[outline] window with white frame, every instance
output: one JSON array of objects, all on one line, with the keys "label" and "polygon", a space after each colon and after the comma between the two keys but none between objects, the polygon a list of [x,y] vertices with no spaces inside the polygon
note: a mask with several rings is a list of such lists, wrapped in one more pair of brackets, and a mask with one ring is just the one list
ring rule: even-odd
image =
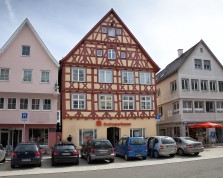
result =
[{"label": "window with white frame", "polygon": [[102,30],[101,28],[102,33],[107,33],[107,27],[103,26],[102,25]]},{"label": "window with white frame", "polygon": [[116,60],[116,53],[115,49],[108,49],[108,53],[107,51],[108,55],[108,59],[114,60],[115,58]]},{"label": "window with white frame", "polygon": [[122,83],[125,84],[134,84],[134,72],[132,71],[122,71]]},{"label": "window with white frame", "polygon": [[29,56],[30,54],[30,46],[24,45],[22,47],[22,56]]},{"label": "window with white frame", "polygon": [[0,80],[4,81],[8,81],[9,79],[9,69],[5,68],[1,68],[0,71]]},{"label": "window with white frame", "polygon": [[113,108],[113,95],[105,94],[107,95],[99,95],[99,110],[112,110]]},{"label": "window with white frame", "polygon": [[209,83],[210,87],[210,91],[217,91],[217,88],[216,83],[217,85],[216,81],[210,81]]},{"label": "window with white frame", "polygon": [[208,89],[208,81],[206,80],[201,80],[201,90],[203,91],[207,91]]},{"label": "window with white frame", "polygon": [[108,36],[113,37],[115,37],[115,28],[108,28]]},{"label": "window with white frame", "polygon": [[219,87],[219,92],[223,92],[223,81],[219,81],[218,83]]},{"label": "window with white frame", "polygon": [[29,131],[29,142],[34,142],[39,144],[37,145],[48,145],[48,139],[49,137],[48,132],[49,134],[48,128],[30,128]]},{"label": "window with white frame", "polygon": [[202,69],[202,60],[200,59],[195,59],[194,61],[195,67],[195,69]]},{"label": "window with white frame", "polygon": [[207,70],[211,70],[211,64],[210,60],[204,60],[204,69]]},{"label": "window with white frame", "polygon": [[211,101],[206,101],[206,112],[215,112],[215,102]]},{"label": "window with white frame", "polygon": [[92,139],[93,139],[97,138],[97,130],[95,129],[80,129],[79,132],[79,146],[83,145],[83,144]]},{"label": "window with white frame", "polygon": [[124,59],[126,58],[126,52],[125,51],[121,51],[121,58]]},{"label": "window with white frame", "polygon": [[195,101],[194,104],[194,108],[195,112],[204,112],[204,102],[202,101]]},{"label": "window with white frame", "polygon": [[176,91],[177,89],[177,85],[176,80],[175,80],[171,82],[170,85],[170,89],[171,93]]},{"label": "window with white frame", "polygon": [[97,55],[98,57],[102,57],[102,50],[100,49],[97,50]]},{"label": "window with white frame", "polygon": [[122,35],[122,30],[118,28],[116,30],[116,34],[118,35]]},{"label": "window with white frame", "polygon": [[130,137],[141,137],[145,138],[146,135],[145,132],[146,129],[144,128],[133,128],[131,129],[130,130]]},{"label": "window with white frame", "polygon": [[173,113],[179,113],[179,102],[175,102],[174,104],[173,102]]},{"label": "window with white frame", "polygon": [[199,89],[199,80],[197,79],[191,79],[191,89],[194,90],[198,91]]},{"label": "window with white frame", "polygon": [[186,112],[192,112],[192,101],[183,101],[183,111]]},{"label": "window with white frame", "polygon": [[223,112],[223,101],[217,101],[216,106],[217,113],[218,112]]},{"label": "window with white frame", "polygon": [[4,109],[4,98],[0,97],[0,109]]},{"label": "window with white frame", "polygon": [[152,97],[148,95],[143,95],[141,96],[140,97],[140,109],[143,110],[152,110]]},{"label": "window with white frame", "polygon": [[32,99],[32,110],[40,110],[40,99]]},{"label": "window with white frame", "polygon": [[86,109],[86,95],[84,94],[72,94],[72,109]]},{"label": "window with white frame", "polygon": [[113,75],[112,70],[106,70],[100,69],[99,72],[99,83],[113,83]]},{"label": "window with white frame", "polygon": [[122,110],[134,110],[135,108],[135,96],[129,95],[123,95],[122,98]]},{"label": "window with white frame", "polygon": [[28,99],[26,98],[21,98],[20,101],[20,109],[28,109]]},{"label": "window with white frame", "polygon": [[51,110],[51,99],[43,99],[43,110]]},{"label": "window with white frame", "polygon": [[182,89],[185,90],[189,90],[189,79],[187,79],[183,78],[182,80],[181,78],[182,85]]},{"label": "window with white frame", "polygon": [[41,71],[41,82],[44,83],[49,83],[49,71]]},{"label": "window with white frame", "polygon": [[72,81],[77,82],[85,82],[86,78],[86,70],[83,68],[72,68]]},{"label": "window with white frame", "polygon": [[151,83],[151,73],[149,72],[140,72],[140,84],[145,85],[150,85]]},{"label": "window with white frame", "polygon": [[16,109],[16,98],[8,98],[8,109]]},{"label": "window with white frame", "polygon": [[25,69],[23,75],[23,81],[26,82],[31,82],[32,80],[32,70],[29,70]]}]

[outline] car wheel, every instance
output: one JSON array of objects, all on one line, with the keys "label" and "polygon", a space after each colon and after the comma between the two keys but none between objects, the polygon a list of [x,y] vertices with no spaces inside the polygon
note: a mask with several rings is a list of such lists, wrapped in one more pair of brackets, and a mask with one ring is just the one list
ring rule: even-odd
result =
[{"label": "car wheel", "polygon": [[74,164],[75,165],[79,165],[79,159],[75,161]]},{"label": "car wheel", "polygon": [[153,156],[155,157],[153,158],[159,158],[159,154],[157,150],[154,150]]},{"label": "car wheel", "polygon": [[90,164],[92,163],[90,156],[88,154],[87,159],[87,163]]},{"label": "car wheel", "polygon": [[15,168],[15,165],[11,163],[11,168]]},{"label": "car wheel", "polygon": [[170,154],[170,157],[174,157],[176,155],[174,154]]},{"label": "car wheel", "polygon": [[2,161],[1,160],[0,162],[2,162],[2,163],[6,161],[5,157]]},{"label": "car wheel", "polygon": [[57,164],[55,162],[52,158],[51,163],[51,165],[54,166]]},{"label": "car wheel", "polygon": [[126,154],[125,153],[124,157],[127,162],[129,159],[128,155]]},{"label": "car wheel", "polygon": [[113,163],[114,161],[114,159],[112,159],[111,158],[110,163]]},{"label": "car wheel", "polygon": [[183,149],[179,148],[177,151],[177,154],[181,156],[185,155],[184,154],[184,153]]},{"label": "car wheel", "polygon": [[199,152],[197,152],[193,154],[196,156],[199,155]]},{"label": "car wheel", "polygon": [[41,167],[42,166],[42,162],[41,162],[36,166]]},{"label": "car wheel", "polygon": [[147,157],[143,157],[143,160],[146,160]]}]

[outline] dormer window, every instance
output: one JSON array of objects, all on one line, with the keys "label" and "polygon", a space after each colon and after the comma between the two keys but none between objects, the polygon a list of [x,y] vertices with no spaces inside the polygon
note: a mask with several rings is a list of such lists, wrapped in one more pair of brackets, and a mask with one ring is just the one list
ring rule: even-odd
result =
[{"label": "dormer window", "polygon": [[109,28],[108,31],[108,36],[113,37],[115,37],[115,28]]},{"label": "dormer window", "polygon": [[22,46],[22,56],[30,56],[30,46]]}]

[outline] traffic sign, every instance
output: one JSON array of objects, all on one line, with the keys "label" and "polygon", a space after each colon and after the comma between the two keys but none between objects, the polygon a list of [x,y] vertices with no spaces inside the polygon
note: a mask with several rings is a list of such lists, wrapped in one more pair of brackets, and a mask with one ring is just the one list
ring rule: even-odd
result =
[{"label": "traffic sign", "polygon": [[22,121],[27,121],[28,119],[28,113],[22,113]]},{"label": "traffic sign", "polygon": [[156,116],[156,120],[159,121],[160,121],[160,115],[158,113]]}]

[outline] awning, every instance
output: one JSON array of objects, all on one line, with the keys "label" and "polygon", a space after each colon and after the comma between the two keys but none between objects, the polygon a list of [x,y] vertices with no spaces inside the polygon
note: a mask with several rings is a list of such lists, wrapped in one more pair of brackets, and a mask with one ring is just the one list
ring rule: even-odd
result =
[{"label": "awning", "polygon": [[204,122],[200,123],[194,124],[187,126],[190,128],[223,128],[223,125],[215,123],[207,122]]}]

